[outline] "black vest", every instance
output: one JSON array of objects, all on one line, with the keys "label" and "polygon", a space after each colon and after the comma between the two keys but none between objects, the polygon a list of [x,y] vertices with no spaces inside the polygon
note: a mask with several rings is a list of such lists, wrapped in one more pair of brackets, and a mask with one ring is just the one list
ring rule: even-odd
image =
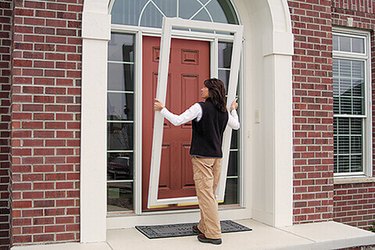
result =
[{"label": "black vest", "polygon": [[217,109],[209,98],[204,102],[198,102],[201,106],[202,110],[202,116],[199,121],[193,120],[192,125],[192,138],[190,152],[191,155],[204,157],[217,158],[222,158],[222,148],[223,134],[227,124],[228,120],[228,112],[222,112]]}]

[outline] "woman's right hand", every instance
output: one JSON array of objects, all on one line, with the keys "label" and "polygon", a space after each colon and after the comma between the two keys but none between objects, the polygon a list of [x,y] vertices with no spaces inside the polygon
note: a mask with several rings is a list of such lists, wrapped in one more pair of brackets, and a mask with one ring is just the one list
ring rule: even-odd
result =
[{"label": "woman's right hand", "polygon": [[161,111],[164,107],[163,102],[162,104],[159,100],[155,99],[154,104],[154,110],[157,111]]}]

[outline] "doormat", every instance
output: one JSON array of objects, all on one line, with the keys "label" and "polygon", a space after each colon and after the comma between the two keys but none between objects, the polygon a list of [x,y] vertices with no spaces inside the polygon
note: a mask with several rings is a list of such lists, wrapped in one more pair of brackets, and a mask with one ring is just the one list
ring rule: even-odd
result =
[{"label": "doormat", "polygon": [[[177,237],[198,235],[192,231],[192,226],[198,223],[185,223],[183,224],[173,224],[165,225],[143,226],[135,226],[135,228],[143,234],[150,239],[164,238],[173,237]],[[230,220],[220,221],[222,233],[238,232],[247,231],[253,230],[245,226],[239,224]]]}]

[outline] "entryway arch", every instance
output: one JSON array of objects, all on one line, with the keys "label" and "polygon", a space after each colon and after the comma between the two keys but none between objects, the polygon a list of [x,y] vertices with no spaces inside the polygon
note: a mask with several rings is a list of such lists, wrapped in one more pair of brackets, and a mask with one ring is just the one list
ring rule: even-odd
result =
[{"label": "entryway arch", "polygon": [[[249,168],[244,171],[245,179],[245,189],[250,190],[245,197],[247,209],[244,216],[251,217],[274,226],[292,225],[292,117],[291,58],[293,51],[293,41],[292,37],[289,12],[286,0],[270,0],[266,1],[248,0],[233,0],[233,4],[237,9],[245,30],[245,35],[243,59],[244,69],[243,81],[247,83],[243,87],[244,98],[243,102],[244,114],[242,118],[244,162]],[[108,10],[110,1],[96,0],[85,0],[82,25],[83,48],[82,65],[82,107],[81,150],[81,242],[105,241],[107,228],[106,221],[106,114],[107,99],[106,95],[107,79],[107,60],[108,42],[110,38],[111,19]]]}]

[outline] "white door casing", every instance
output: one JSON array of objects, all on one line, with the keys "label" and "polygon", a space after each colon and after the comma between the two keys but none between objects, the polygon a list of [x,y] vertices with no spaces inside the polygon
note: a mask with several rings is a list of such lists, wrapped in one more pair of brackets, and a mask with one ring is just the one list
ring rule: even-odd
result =
[{"label": "white door casing", "polygon": [[[244,72],[243,77],[243,101],[244,115],[241,119],[244,146],[243,151],[245,167],[244,171],[245,205],[252,210],[241,215],[245,218],[252,218],[277,227],[292,225],[292,85],[292,70],[293,38],[287,0],[233,0],[243,26],[245,39],[243,55]],[[123,227],[119,221],[131,221],[138,224],[137,218],[125,217],[106,218],[106,109],[107,53],[111,27],[108,0],[85,0],[84,5],[82,25],[83,50],[82,63],[82,113],[81,136],[81,173],[80,228],[81,242],[95,242],[106,241],[106,228]],[[137,216],[159,223],[169,216],[153,216]]]}]

